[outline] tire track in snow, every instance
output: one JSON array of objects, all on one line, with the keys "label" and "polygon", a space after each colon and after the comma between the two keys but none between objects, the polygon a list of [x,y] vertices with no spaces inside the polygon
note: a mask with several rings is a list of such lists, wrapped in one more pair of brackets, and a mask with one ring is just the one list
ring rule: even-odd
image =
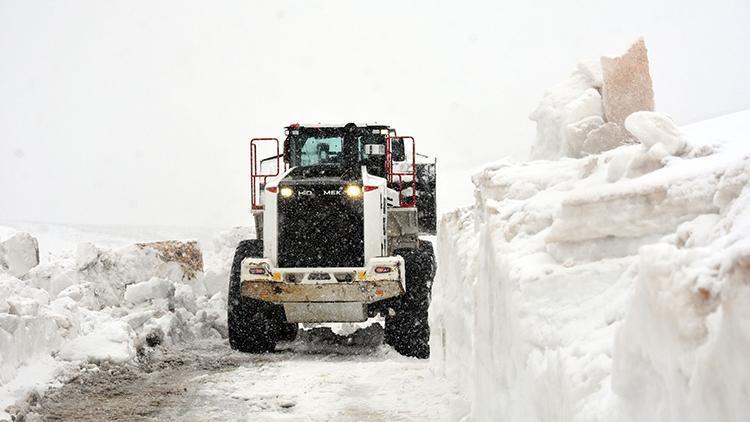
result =
[{"label": "tire track in snow", "polygon": [[450,420],[450,406],[457,396],[442,379],[435,378],[430,371],[428,361],[402,357],[389,347],[381,345],[382,333],[373,332],[363,337],[362,331],[335,341],[327,328],[309,331],[293,343],[280,344],[281,351],[273,354],[253,355],[231,351],[225,341],[204,341],[170,348],[156,347],[141,355],[138,365],[86,365],[65,384],[29,401],[20,415],[32,420],[123,421],[387,421],[428,421]]}]

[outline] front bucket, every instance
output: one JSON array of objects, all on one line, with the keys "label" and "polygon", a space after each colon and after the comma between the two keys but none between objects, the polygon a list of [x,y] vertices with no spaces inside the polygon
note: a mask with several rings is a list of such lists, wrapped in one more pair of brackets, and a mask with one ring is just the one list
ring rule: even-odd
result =
[{"label": "front bucket", "polygon": [[285,303],[284,308],[288,322],[303,322],[362,322],[367,320],[367,309],[365,304],[357,302],[297,302],[293,303]]}]

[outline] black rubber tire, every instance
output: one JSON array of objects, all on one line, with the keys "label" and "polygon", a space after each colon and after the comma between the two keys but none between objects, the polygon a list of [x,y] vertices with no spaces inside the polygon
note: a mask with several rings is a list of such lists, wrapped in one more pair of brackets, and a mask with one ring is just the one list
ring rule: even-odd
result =
[{"label": "black rubber tire", "polygon": [[430,332],[428,320],[428,312],[431,296],[431,289],[435,271],[434,253],[431,243],[426,241],[420,241],[420,247],[416,249],[405,249],[394,251],[405,259],[406,271],[406,293],[395,303],[394,314],[387,314],[385,324],[385,342],[391,346],[402,355],[425,359],[429,357],[429,340]]},{"label": "black rubber tire", "polygon": [[430,357],[429,338],[430,335],[427,310],[419,310],[397,309],[395,315],[390,315],[386,316],[385,327],[385,343],[391,345],[396,351],[402,355],[422,359],[426,359]]},{"label": "black rubber tire", "polygon": [[419,247],[422,252],[427,255],[427,256],[430,261],[431,270],[428,277],[429,281],[429,285],[430,289],[436,273],[437,264],[434,252],[434,247],[431,241],[419,240]]},{"label": "black rubber tire", "polygon": [[281,326],[279,334],[279,340],[284,341],[293,341],[296,339],[298,332],[298,323],[292,323],[284,322]]},{"label": "black rubber tire", "polygon": [[229,342],[232,349],[252,353],[261,353],[273,351],[278,340],[281,327],[285,321],[282,307],[269,303],[240,296],[240,273],[242,259],[249,257],[261,257],[263,252],[262,240],[244,240],[239,243],[236,250],[231,270],[228,293],[227,313]]}]

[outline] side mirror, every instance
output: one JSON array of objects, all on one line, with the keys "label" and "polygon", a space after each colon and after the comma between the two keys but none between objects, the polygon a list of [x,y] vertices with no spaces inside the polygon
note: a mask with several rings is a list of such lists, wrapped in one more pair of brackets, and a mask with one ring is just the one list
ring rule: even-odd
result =
[{"label": "side mirror", "polygon": [[392,161],[396,162],[400,162],[405,161],[406,157],[405,155],[404,138],[392,138],[391,147],[392,149],[391,153],[392,157]]}]

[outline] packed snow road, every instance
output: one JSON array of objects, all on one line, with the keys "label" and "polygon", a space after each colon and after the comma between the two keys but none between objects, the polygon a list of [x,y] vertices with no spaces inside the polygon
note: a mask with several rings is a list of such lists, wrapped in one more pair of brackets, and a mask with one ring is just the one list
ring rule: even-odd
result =
[{"label": "packed snow road", "polygon": [[347,336],[336,336],[327,327],[302,332],[297,342],[280,344],[280,352],[255,356],[231,351],[225,340],[200,341],[176,347],[147,349],[141,353],[137,365],[90,365],[60,387],[46,392],[43,396],[31,399],[25,412],[29,419],[98,421],[102,420],[267,421],[433,421],[450,419],[449,410],[454,394],[443,380],[432,377],[427,361],[402,357],[382,344],[382,329],[376,324]]}]

